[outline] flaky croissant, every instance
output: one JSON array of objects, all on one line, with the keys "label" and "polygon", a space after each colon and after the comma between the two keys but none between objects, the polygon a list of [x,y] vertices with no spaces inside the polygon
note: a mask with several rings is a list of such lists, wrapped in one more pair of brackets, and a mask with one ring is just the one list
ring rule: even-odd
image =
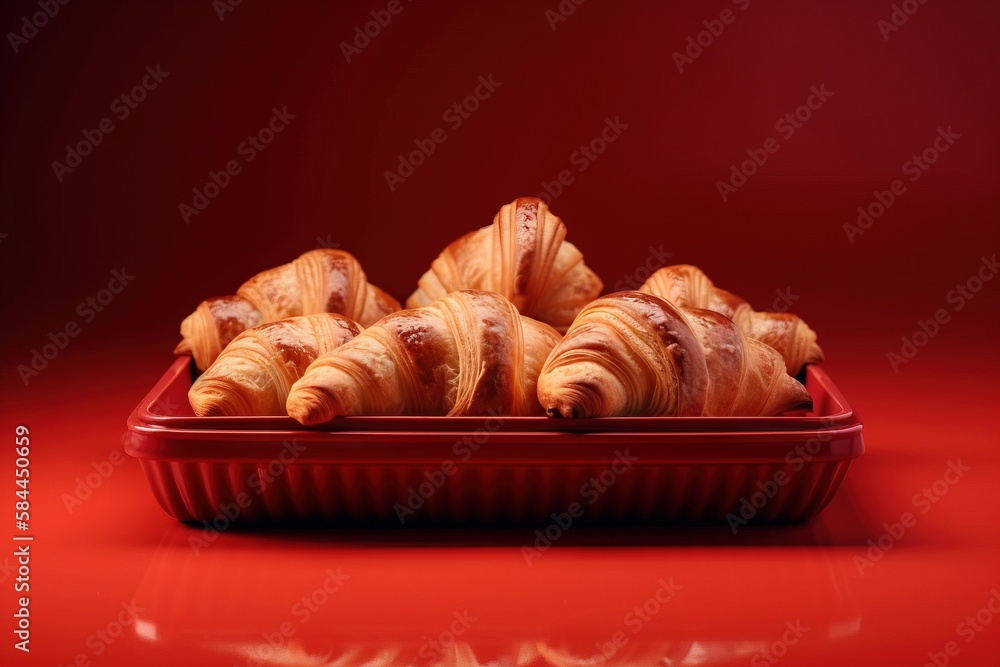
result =
[{"label": "flaky croissant", "polygon": [[287,396],[292,385],[317,357],[355,338],[363,330],[357,323],[340,315],[329,313],[296,317],[253,327],[238,335],[200,377],[195,380],[188,394],[190,403],[197,416],[268,415],[284,415]]},{"label": "flaky croissant", "polygon": [[823,353],[816,341],[816,333],[800,318],[790,313],[764,312],[756,311],[743,299],[727,291],[716,287],[704,272],[692,265],[675,265],[658,269],[638,290],[659,296],[683,308],[703,308],[718,312],[733,320],[742,332],[748,337],[765,343],[777,350],[783,356],[788,374],[797,375],[805,364],[823,361]]},{"label": "flaky croissant", "polygon": [[559,334],[549,326],[521,315],[508,300],[498,294],[479,291],[458,291],[421,308],[406,310],[387,316],[344,345],[319,357],[293,386],[286,404],[288,414],[303,424],[324,423],[339,415],[477,415],[494,414],[517,415],[542,414],[536,398],[536,378]]},{"label": "flaky croissant", "polygon": [[786,372],[781,357],[773,348],[745,336],[730,319],[712,310],[682,308],[649,293],[629,291],[605,296],[589,304],[576,319],[565,336],[553,349],[537,381],[539,400],[550,416],[574,418],[609,416],[743,416],[770,415],[811,405],[811,398],[803,386]]},{"label": "flaky croissant", "polygon": [[499,293],[511,301],[521,314],[540,320],[564,332],[581,308],[599,295],[603,287],[602,280],[584,264],[582,253],[565,239],[567,231],[561,219],[553,214],[542,200],[527,196],[503,206],[495,217],[492,225],[467,234],[450,244],[434,261],[430,270],[419,279],[417,289],[406,302],[408,308],[422,307],[452,291],[464,289],[485,290]]},{"label": "flaky croissant", "polygon": [[370,325],[385,315],[400,309],[400,304],[385,292],[368,282],[359,262],[349,252],[333,249],[315,249],[289,263],[257,274],[242,285],[235,295],[214,298],[203,301],[181,324],[182,340],[175,349],[175,354],[191,354],[200,370],[206,369],[236,336],[251,327],[292,317],[329,312],[340,314],[365,326]]}]

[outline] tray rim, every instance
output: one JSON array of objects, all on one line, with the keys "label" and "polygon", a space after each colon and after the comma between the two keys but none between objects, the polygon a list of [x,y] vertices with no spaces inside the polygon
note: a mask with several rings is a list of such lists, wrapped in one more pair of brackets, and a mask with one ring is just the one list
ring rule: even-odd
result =
[{"label": "tray rim", "polygon": [[[178,463],[227,464],[253,463],[266,466],[277,460],[289,464],[413,466],[426,465],[438,467],[449,461],[457,467],[499,465],[559,466],[608,465],[622,452],[632,455],[638,467],[649,465],[790,464],[793,453],[808,464],[852,460],[864,454],[861,419],[857,418],[845,425],[826,429],[789,429],[723,432],[706,430],[561,432],[557,431],[493,431],[417,430],[413,431],[284,429],[280,430],[216,429],[186,429],[143,424],[137,406],[128,419],[129,436],[124,447],[127,454],[140,460]],[[812,447],[807,456],[799,449],[808,444]],[[289,460],[285,453],[295,453]]]},{"label": "tray rim", "polygon": [[823,368],[817,365],[808,365],[804,372],[805,376],[822,387],[839,409],[830,415],[730,417],[608,417],[575,420],[555,419],[543,416],[367,416],[339,417],[332,423],[314,427],[304,426],[286,416],[199,417],[191,415],[166,415],[153,410],[169,386],[194,367],[190,356],[178,356],[139,403],[132,415],[137,422],[146,426],[183,430],[266,432],[369,432],[402,433],[417,431],[463,432],[476,430],[492,419],[501,420],[498,430],[505,432],[586,433],[604,432],[629,433],[711,432],[727,433],[779,431],[824,430],[834,429],[860,422],[856,412]]},{"label": "tray rim", "polygon": [[441,466],[449,461],[457,467],[493,465],[610,465],[621,451],[636,457],[635,465],[760,464],[787,463],[795,445],[815,438],[820,449],[803,460],[805,464],[852,460],[865,452],[860,422],[823,433],[829,438],[819,438],[819,432],[805,431],[740,432],[726,435],[708,432],[562,434],[549,432],[522,432],[494,433],[471,457],[454,447],[467,434],[450,431],[395,433],[396,442],[385,442],[386,432],[310,432],[304,441],[301,432],[270,432],[267,438],[253,437],[239,431],[183,431],[143,426],[130,421],[129,432],[137,435],[125,444],[125,452],[138,460],[232,464],[278,462],[290,443],[305,450],[287,464]]}]

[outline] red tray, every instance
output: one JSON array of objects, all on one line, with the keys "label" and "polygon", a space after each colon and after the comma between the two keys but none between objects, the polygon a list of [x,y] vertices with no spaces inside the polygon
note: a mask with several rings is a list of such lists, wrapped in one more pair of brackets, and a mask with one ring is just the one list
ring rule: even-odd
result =
[{"label": "red tray", "polygon": [[189,357],[179,357],[127,420],[131,435],[125,451],[139,459],[157,501],[169,515],[185,521],[207,521],[217,528],[236,522],[311,520],[346,522],[435,523],[537,522],[557,525],[581,521],[596,522],[770,522],[803,520],[821,511],[837,491],[853,459],[863,453],[862,422],[820,367],[808,366],[804,380],[814,400],[814,412],[801,416],[754,417],[628,418],[557,420],[541,417],[339,417],[334,427],[306,428],[286,417],[194,417],[186,398],[194,372]]}]

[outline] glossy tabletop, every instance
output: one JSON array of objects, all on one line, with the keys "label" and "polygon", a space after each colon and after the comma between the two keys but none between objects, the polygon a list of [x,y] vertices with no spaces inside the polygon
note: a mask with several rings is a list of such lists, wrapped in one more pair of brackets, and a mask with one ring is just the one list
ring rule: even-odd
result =
[{"label": "glossy tabletop", "polygon": [[[31,657],[2,648],[15,664],[161,664],[250,665],[740,665],[944,664],[987,665],[1000,654],[1000,543],[996,497],[1000,473],[991,385],[995,364],[977,373],[954,359],[926,358],[908,379],[869,370],[878,360],[828,364],[829,371],[865,419],[866,453],[855,462],[840,492],[822,514],[807,524],[740,528],[716,527],[570,528],[547,548],[531,528],[476,529],[340,528],[209,529],[175,522],[155,504],[137,462],[120,455],[125,416],[170,361],[163,355],[135,350],[133,372],[98,374],[94,392],[75,391],[68,419],[53,419],[53,404],[12,403],[10,414],[29,427],[32,441]],[[61,370],[52,370],[51,400],[59,403],[59,374],[79,374],[87,362],[69,360]],[[9,549],[2,574],[6,589],[17,575]],[[14,609],[9,587],[3,600]]]}]

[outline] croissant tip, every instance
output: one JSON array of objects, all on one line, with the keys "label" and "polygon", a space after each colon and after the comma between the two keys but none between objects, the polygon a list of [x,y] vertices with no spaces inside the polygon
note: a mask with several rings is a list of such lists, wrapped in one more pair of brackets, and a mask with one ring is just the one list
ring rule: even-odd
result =
[{"label": "croissant tip", "polygon": [[547,406],[545,410],[548,417],[558,419],[577,419],[585,416],[579,406],[565,402],[560,404],[554,403]]},{"label": "croissant tip", "polygon": [[793,407],[795,409],[810,411],[814,408],[813,399],[806,388],[800,384],[801,389],[796,397],[796,401]]},{"label": "croissant tip", "polygon": [[174,350],[174,354],[178,355],[191,354],[191,347],[189,342],[187,338],[183,338],[177,345]]},{"label": "croissant tip", "polygon": [[225,412],[221,410],[218,404],[210,401],[196,402],[193,399],[191,402],[193,411],[197,417],[203,417],[224,416]]},{"label": "croissant tip", "polygon": [[797,377],[809,364],[818,364],[824,361],[824,354],[818,349],[812,352],[795,367],[794,368],[785,364],[788,369],[788,374],[793,377]]},{"label": "croissant tip", "polygon": [[331,404],[318,390],[311,388],[299,388],[290,394],[286,404],[288,415],[303,425],[315,425],[327,422],[336,417],[336,410]]}]

